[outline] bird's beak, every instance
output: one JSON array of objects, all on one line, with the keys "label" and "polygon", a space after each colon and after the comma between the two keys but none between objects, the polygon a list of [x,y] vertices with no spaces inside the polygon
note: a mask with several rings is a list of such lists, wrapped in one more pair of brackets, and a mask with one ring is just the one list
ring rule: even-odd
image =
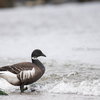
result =
[{"label": "bird's beak", "polygon": [[42,53],[42,55],[40,55],[46,57],[46,55]]}]

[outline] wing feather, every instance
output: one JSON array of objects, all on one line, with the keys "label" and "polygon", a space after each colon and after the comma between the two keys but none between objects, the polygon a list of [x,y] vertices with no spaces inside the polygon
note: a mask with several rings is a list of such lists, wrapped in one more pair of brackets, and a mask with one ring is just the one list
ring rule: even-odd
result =
[{"label": "wing feather", "polygon": [[0,70],[1,71],[9,71],[15,74],[17,74],[21,72],[21,71],[28,70],[32,70],[33,67],[37,65],[34,64],[29,62],[24,62],[22,63],[18,63],[13,65],[1,67]]}]

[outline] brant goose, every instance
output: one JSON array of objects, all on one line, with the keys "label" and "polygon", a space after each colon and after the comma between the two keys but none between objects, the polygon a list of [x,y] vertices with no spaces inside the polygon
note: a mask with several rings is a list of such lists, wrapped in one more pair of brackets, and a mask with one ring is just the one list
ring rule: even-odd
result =
[{"label": "brant goose", "polygon": [[30,62],[26,62],[18,63],[13,65],[1,67],[0,70],[0,77],[5,79],[6,80],[11,84],[16,86],[20,86],[21,93],[22,92],[24,92],[24,85],[27,85],[37,81],[40,77],[41,78],[45,71],[45,67],[44,66],[37,58],[37,57],[42,56],[46,57],[47,56],[43,54],[41,50],[37,49],[33,51],[31,55],[32,63]]}]

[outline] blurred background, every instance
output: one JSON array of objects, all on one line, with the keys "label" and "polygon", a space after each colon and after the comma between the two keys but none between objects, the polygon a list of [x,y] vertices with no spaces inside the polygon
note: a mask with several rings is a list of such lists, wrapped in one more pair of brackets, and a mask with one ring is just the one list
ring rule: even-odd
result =
[{"label": "blurred background", "polygon": [[[100,50],[99,41],[100,29],[99,31],[100,21],[100,10],[99,12],[100,6],[100,0],[0,0],[0,52],[0,57],[6,58],[10,57],[11,58],[19,57],[20,58],[25,58],[29,57],[30,59],[30,54],[34,49],[39,48],[46,52],[48,56],[48,58],[56,60],[61,59],[65,64],[67,60],[75,60],[88,62],[92,62],[96,63],[99,62],[98,54]],[[63,52],[64,56],[63,58],[62,54]],[[84,58],[85,59],[80,59],[80,58]]]},{"label": "blurred background", "polygon": [[0,8],[8,7],[12,7],[18,5],[32,6],[37,5],[50,4],[60,4],[70,2],[87,2],[96,1],[100,1],[100,0],[0,0]]}]

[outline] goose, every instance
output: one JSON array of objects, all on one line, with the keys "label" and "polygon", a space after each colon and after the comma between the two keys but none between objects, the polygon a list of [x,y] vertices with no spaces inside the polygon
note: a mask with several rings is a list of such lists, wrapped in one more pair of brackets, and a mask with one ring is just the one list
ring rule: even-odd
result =
[{"label": "goose", "polygon": [[41,78],[45,71],[45,67],[44,66],[37,58],[41,56],[47,57],[46,56],[46,55],[42,53],[42,51],[38,49],[36,49],[32,52],[31,57],[32,63],[30,62],[23,62],[7,66],[0,67],[0,77],[4,79],[10,83],[11,84],[16,86],[20,86],[20,91],[23,92],[24,92],[24,85],[28,85],[33,83],[34,82],[35,82],[39,79]]}]

